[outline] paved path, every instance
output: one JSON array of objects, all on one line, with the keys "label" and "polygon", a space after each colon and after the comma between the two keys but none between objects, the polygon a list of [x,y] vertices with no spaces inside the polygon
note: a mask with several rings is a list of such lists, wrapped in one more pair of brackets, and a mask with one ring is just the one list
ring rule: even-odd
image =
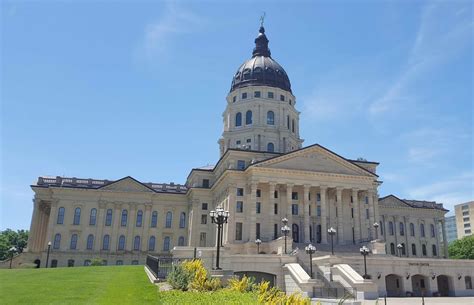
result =
[{"label": "paved path", "polygon": [[[424,305],[447,305],[451,304],[464,305],[474,305],[474,297],[430,297],[424,299]],[[422,305],[422,301],[420,297],[415,297],[411,298],[387,298],[387,305]],[[364,301],[362,305],[374,305],[376,304],[381,305],[385,305],[383,297],[378,302],[377,304],[375,300],[369,301]]]}]

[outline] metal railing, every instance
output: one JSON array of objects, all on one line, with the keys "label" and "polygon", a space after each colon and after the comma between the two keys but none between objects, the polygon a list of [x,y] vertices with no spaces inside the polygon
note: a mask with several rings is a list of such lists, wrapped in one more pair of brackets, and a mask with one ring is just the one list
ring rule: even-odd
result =
[{"label": "metal railing", "polygon": [[[179,263],[184,259],[180,259],[171,257],[165,257],[167,256],[160,257],[149,255],[147,255],[146,261],[146,265],[156,278],[158,278],[165,279],[172,270],[174,265],[175,265]],[[193,258],[189,258],[190,261]]]},{"label": "metal railing", "polygon": [[313,297],[319,298],[336,299],[343,299],[341,298],[350,299],[355,299],[355,297],[357,293],[356,289],[351,287],[346,287],[336,288],[326,287],[316,288],[317,287],[313,288]]}]

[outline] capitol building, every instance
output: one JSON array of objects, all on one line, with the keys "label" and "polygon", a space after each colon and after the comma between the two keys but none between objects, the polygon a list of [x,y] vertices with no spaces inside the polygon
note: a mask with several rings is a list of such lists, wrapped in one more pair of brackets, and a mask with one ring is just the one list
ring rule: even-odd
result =
[{"label": "capitol building", "polygon": [[[298,255],[285,255],[282,251],[282,218],[288,219],[290,249],[302,249],[311,242],[317,249],[313,263],[324,277],[331,272],[332,280],[345,279],[344,286],[352,285],[365,292],[365,297],[385,293],[401,295],[423,291],[445,295],[473,295],[472,282],[474,268],[466,268],[466,263],[447,259],[447,244],[444,216],[448,211],[439,203],[417,199],[403,199],[393,195],[380,197],[378,189],[384,179],[376,174],[379,162],[345,157],[318,144],[305,145],[300,136],[298,102],[285,69],[272,57],[265,29],[261,26],[250,58],[243,63],[233,75],[222,118],[222,135],[218,142],[220,158],[213,166],[191,168],[184,184],[139,181],[129,176],[114,181],[105,179],[87,179],[72,177],[39,177],[31,187],[34,193],[33,210],[28,247],[15,263],[28,262],[44,267],[49,242],[51,251],[49,258],[49,267],[83,266],[98,258],[108,265],[144,264],[147,254],[158,256],[180,255],[189,256],[192,249],[199,248],[212,265],[217,239],[216,226],[211,223],[209,212],[220,206],[231,213],[227,224],[223,225],[222,244],[222,265],[237,272],[259,272],[274,275],[274,283],[287,291],[291,290],[287,280],[294,273],[301,273]],[[373,269],[370,280],[364,279],[358,284],[362,259],[358,251],[364,245],[370,248]],[[255,255],[255,239],[261,239],[262,254]],[[330,256],[331,238],[337,253]],[[335,231],[333,235],[327,234],[330,227]],[[284,261],[289,266],[282,268]]]}]

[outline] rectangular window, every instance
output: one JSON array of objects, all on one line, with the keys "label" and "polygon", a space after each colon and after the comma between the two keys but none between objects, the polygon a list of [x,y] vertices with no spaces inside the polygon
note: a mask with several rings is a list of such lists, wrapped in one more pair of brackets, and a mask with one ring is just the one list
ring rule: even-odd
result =
[{"label": "rectangular window", "polygon": [[284,95],[280,95],[280,101],[284,101],[285,100],[285,96]]},{"label": "rectangular window", "polygon": [[366,219],[369,219],[369,209],[366,209]]},{"label": "rectangular window", "polygon": [[465,229],[464,233],[465,231],[465,234],[471,234],[471,229]]},{"label": "rectangular window", "polygon": [[278,204],[275,203],[274,206],[274,214],[277,215],[278,213]]},{"label": "rectangular window", "polygon": [[260,223],[256,223],[256,239],[260,239]]},{"label": "rectangular window", "polygon": [[274,198],[278,198],[278,191],[274,191]]},{"label": "rectangular window", "polygon": [[351,208],[351,218],[354,218],[354,208]]},{"label": "rectangular window", "polygon": [[311,216],[311,205],[309,205],[308,208],[309,216]]},{"label": "rectangular window", "polygon": [[262,190],[258,189],[256,191],[256,197],[259,198],[261,197],[261,191]]},{"label": "rectangular window", "polygon": [[296,192],[292,192],[292,200],[298,200],[298,193]]},{"label": "rectangular window", "polygon": [[209,188],[209,179],[203,179],[202,186],[204,188]]},{"label": "rectangular window", "polygon": [[207,214],[202,214],[201,219],[201,224],[207,224]]},{"label": "rectangular window", "polygon": [[242,240],[242,223],[240,222],[236,222],[235,240],[239,240],[238,241]]},{"label": "rectangular window", "polygon": [[465,216],[469,215],[469,211],[465,211],[461,214],[464,216]]},{"label": "rectangular window", "polygon": [[242,99],[247,99],[247,93],[245,92],[243,93],[242,94]]},{"label": "rectangular window", "polygon": [[288,114],[287,119],[287,128],[289,131],[290,127],[290,117]]},{"label": "rectangular window", "polygon": [[236,204],[236,212],[238,213],[242,213],[243,211],[243,202],[241,201],[237,201]]},{"label": "rectangular window", "polygon": [[239,196],[243,196],[244,194],[244,189],[242,188],[237,188],[237,190],[236,195]]},{"label": "rectangular window", "polygon": [[321,207],[319,206],[317,206],[317,216],[321,216]]},{"label": "rectangular window", "polygon": [[206,234],[205,232],[201,232],[200,235],[200,239],[199,246],[201,247],[205,247],[206,245]]},{"label": "rectangular window", "polygon": [[256,202],[256,213],[259,214],[261,213],[261,203],[260,202]]},{"label": "rectangular window", "polygon": [[274,93],[272,92],[268,92],[268,98],[269,98],[273,99],[274,97]]},{"label": "rectangular window", "polygon": [[251,139],[246,139],[246,143],[251,143]]},{"label": "rectangular window", "polygon": [[316,197],[318,197],[316,199],[318,202],[321,201],[321,194],[319,193],[318,192]]},{"label": "rectangular window", "polygon": [[239,141],[238,139],[236,142],[236,145],[240,145],[241,143],[240,139]]},{"label": "rectangular window", "polygon": [[234,96],[233,97],[233,102],[235,103],[236,102],[236,98],[238,97]]},{"label": "rectangular window", "polygon": [[463,210],[467,210],[468,209],[468,205],[464,205],[460,208]]},{"label": "rectangular window", "polygon": [[292,204],[292,215],[298,215],[298,204]]},{"label": "rectangular window", "polygon": [[335,211],[336,217],[338,217],[338,209],[336,206]]},{"label": "rectangular window", "polygon": [[274,224],[274,239],[277,239],[278,237],[278,224]]},{"label": "rectangular window", "polygon": [[470,223],[466,223],[465,225],[464,223],[464,228],[470,228],[471,227]]},{"label": "rectangular window", "polygon": [[365,198],[365,204],[369,204],[369,199],[367,195]]},{"label": "rectangular window", "polygon": [[353,196],[350,197],[350,202],[353,203]]},{"label": "rectangular window", "polygon": [[260,98],[261,96],[261,92],[259,91],[255,91],[254,94],[255,99],[256,98]]},{"label": "rectangular window", "polygon": [[463,220],[464,222],[468,222],[469,221],[469,217],[464,217]]},{"label": "rectangular window", "polygon": [[243,160],[238,160],[237,163],[237,169],[240,170],[244,170],[245,168],[245,161]]},{"label": "rectangular window", "polygon": [[208,203],[202,203],[202,210],[208,210]]}]

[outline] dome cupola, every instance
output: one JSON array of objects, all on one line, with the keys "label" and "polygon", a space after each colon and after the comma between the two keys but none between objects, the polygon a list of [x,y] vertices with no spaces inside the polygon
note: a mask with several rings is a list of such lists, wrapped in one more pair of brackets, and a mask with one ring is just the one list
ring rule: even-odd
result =
[{"label": "dome cupola", "polygon": [[252,58],[244,62],[238,69],[233,78],[230,91],[249,86],[265,86],[276,87],[291,93],[291,85],[288,76],[283,68],[271,57],[271,53],[268,44],[269,41],[265,34],[265,30],[262,24],[259,30],[259,33],[255,40],[255,47],[252,53]]}]

